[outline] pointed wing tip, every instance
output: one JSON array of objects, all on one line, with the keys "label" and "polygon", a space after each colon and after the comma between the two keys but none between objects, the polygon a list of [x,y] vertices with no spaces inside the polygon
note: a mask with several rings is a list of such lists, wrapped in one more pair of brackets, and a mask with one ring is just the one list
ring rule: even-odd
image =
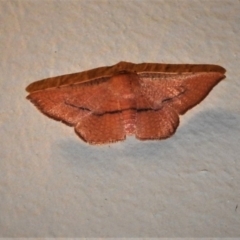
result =
[{"label": "pointed wing tip", "polygon": [[31,88],[30,85],[32,84],[28,85],[25,89],[25,92],[26,90],[29,94],[31,92]]},{"label": "pointed wing tip", "polygon": [[37,82],[34,82],[28,85],[25,89],[28,93],[31,93],[38,90],[38,84],[39,86],[38,82],[40,81],[35,81]]},{"label": "pointed wing tip", "polygon": [[217,65],[213,65],[213,66],[216,70],[217,72],[222,73],[224,77],[226,76],[224,74],[226,73],[226,69],[221,66]]},{"label": "pointed wing tip", "polygon": [[25,89],[25,91],[30,92],[31,91],[31,87],[32,83],[30,83]]}]

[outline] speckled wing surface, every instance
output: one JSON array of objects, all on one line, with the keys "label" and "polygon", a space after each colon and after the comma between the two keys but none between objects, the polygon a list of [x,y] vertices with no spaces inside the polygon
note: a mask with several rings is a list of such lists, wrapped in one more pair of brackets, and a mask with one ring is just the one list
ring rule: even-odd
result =
[{"label": "speckled wing surface", "polygon": [[139,139],[143,140],[152,139],[161,139],[170,137],[176,130],[179,124],[179,114],[183,114],[204,99],[216,84],[224,78],[225,69],[216,65],[164,64],[145,63],[141,64],[136,64],[125,62],[121,62],[117,64],[109,67],[103,67],[82,72],[55,77],[35,82],[29,85],[26,89],[30,94],[26,97],[43,113],[52,118],[63,122],[75,128],[75,132],[85,141],[92,144],[101,144],[114,142],[124,140],[127,135],[134,135]]}]

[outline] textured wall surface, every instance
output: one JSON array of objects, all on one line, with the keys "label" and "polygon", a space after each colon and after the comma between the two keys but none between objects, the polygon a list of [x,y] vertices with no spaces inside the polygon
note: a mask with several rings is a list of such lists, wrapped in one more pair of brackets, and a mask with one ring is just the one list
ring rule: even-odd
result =
[{"label": "textured wall surface", "polygon": [[[240,2],[231,0],[161,0],[157,1],[99,0],[52,0],[32,1],[0,0],[0,104],[0,237],[240,237],[240,61]],[[161,141],[139,141],[132,137],[123,142],[101,146],[91,146],[81,141],[74,133],[73,129],[44,116],[26,98],[25,87],[31,82],[48,77],[81,71],[101,66],[112,65],[120,61],[179,63],[202,63],[219,64],[227,69],[227,78],[218,85],[204,101],[181,118],[181,124],[173,138]]]}]

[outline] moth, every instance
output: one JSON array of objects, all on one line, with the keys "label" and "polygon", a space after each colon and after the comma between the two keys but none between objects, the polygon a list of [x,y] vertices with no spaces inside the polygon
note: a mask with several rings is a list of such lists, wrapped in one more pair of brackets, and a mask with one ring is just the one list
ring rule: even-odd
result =
[{"label": "moth", "polygon": [[120,62],[115,65],[97,68],[91,70],[44,79],[31,84],[25,89],[30,93],[27,97],[40,111],[49,117],[67,124],[74,127],[75,131],[80,138],[91,144],[105,144],[124,140],[129,135],[135,135],[136,139],[145,140],[164,139],[169,137],[174,134],[179,124],[179,116],[185,113],[190,109],[201,102],[205,98],[215,85],[225,78],[225,70],[222,66],[211,65],[175,64],[147,63],[136,64],[128,62]]}]

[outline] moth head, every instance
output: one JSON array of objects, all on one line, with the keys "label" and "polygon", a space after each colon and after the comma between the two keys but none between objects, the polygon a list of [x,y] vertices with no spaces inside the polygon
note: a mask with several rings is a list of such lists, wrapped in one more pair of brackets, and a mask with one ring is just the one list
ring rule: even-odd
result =
[{"label": "moth head", "polygon": [[112,91],[120,95],[122,94],[123,96],[127,94],[132,94],[134,89],[139,86],[139,78],[137,74],[136,73],[124,70],[118,72],[112,76],[110,80],[111,84],[110,84]]}]

